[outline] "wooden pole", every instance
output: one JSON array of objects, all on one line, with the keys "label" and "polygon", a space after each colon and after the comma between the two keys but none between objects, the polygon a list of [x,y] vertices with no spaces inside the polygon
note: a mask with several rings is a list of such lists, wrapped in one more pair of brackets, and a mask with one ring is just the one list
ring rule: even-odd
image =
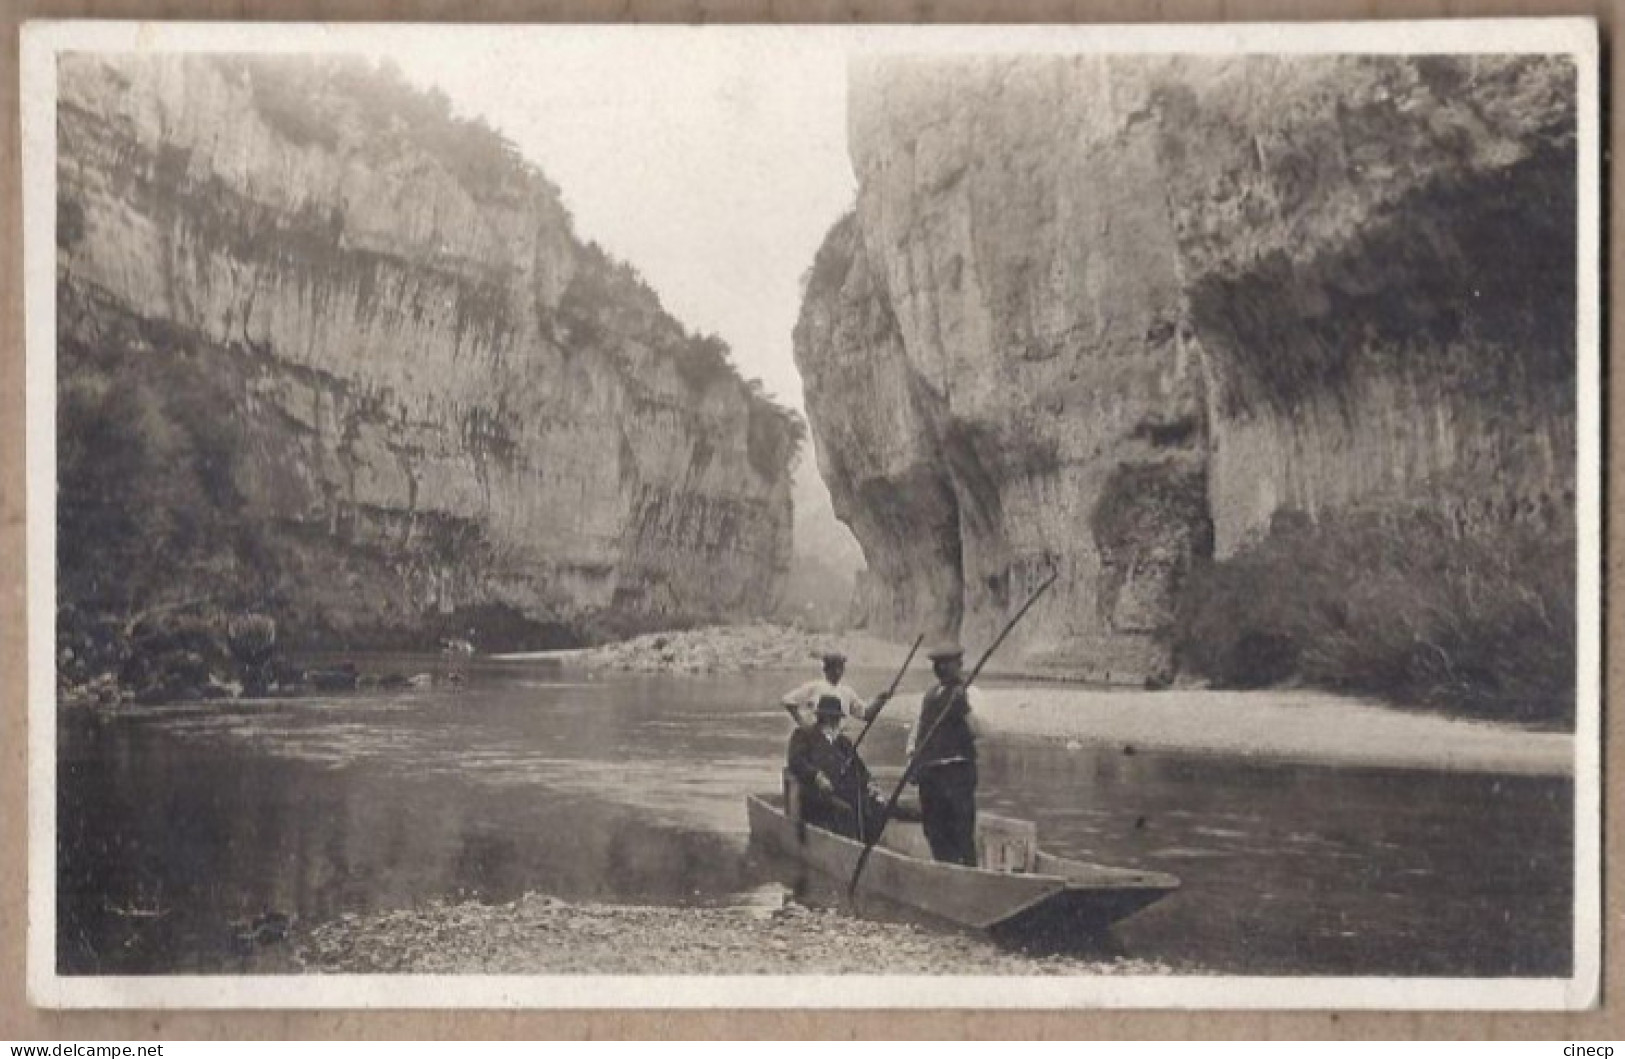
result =
[{"label": "wooden pole", "polygon": [[[951,709],[951,703],[938,716],[924,736],[915,743],[915,752],[906,763],[903,774],[887,801],[873,836],[867,840],[855,868],[847,889],[847,898],[851,900],[868,859],[889,821],[901,795],[910,780],[920,753],[928,744]],[[1036,602],[1058,577],[1058,573],[1052,572],[1009,621],[980,658],[968,677],[963,681],[957,694],[963,694],[1008,635]]]},{"label": "wooden pole", "polygon": [[[885,694],[885,701],[889,702],[897,689],[924,638],[924,634],[920,634],[916,639],[897,674]],[[852,754],[854,758],[857,751],[885,704],[881,703],[874,708],[853,744]]]}]

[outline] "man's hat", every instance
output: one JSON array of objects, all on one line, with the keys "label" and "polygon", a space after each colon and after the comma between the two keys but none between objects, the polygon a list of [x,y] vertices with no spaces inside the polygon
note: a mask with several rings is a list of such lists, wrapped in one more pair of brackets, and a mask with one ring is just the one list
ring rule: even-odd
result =
[{"label": "man's hat", "polygon": [[841,663],[845,663],[847,659],[845,654],[841,650],[832,648],[823,651],[821,655],[822,661],[826,665],[837,662]]},{"label": "man's hat", "polygon": [[933,662],[942,661],[955,658],[962,658],[964,654],[964,649],[956,640],[947,639],[938,642],[928,652],[928,658]]},{"label": "man's hat", "polygon": [[819,717],[830,715],[843,716],[845,712],[842,700],[836,695],[826,695],[819,698],[815,708],[815,715]]}]

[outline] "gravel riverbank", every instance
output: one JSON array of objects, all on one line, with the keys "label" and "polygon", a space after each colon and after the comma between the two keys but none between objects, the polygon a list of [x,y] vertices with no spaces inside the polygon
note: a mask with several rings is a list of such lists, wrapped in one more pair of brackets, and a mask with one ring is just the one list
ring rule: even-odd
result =
[{"label": "gravel riverbank", "polygon": [[855,919],[832,910],[810,909],[770,893],[756,902],[716,909],[569,903],[543,895],[528,894],[516,901],[499,905],[431,903],[421,908],[345,917],[312,929],[299,946],[299,959],[308,971],[329,973],[502,974],[888,974],[1135,975],[1171,973],[1170,967],[1141,960],[1022,954],[973,936],[900,924]]}]

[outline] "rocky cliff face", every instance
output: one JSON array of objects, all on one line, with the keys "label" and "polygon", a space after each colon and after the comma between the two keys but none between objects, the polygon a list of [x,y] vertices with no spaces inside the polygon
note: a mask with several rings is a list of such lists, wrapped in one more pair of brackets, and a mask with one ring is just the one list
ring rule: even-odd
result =
[{"label": "rocky cliff face", "polygon": [[1521,523],[1572,537],[1574,453],[1574,70],[1564,61],[1530,58],[1055,58],[867,61],[851,73],[850,149],[860,187],[856,211],[832,231],[815,264],[796,338],[820,469],[868,558],[871,620],[894,631],[937,628],[983,643],[1051,568],[1061,579],[1022,630],[1016,650],[1029,662],[1128,681],[1165,675],[1189,572],[1254,545],[1286,514],[1327,525],[1355,512],[1431,512],[1462,537],[1493,536]]},{"label": "rocky cliff face", "polygon": [[789,566],[791,535],[790,467],[799,434],[794,418],[747,388],[716,340],[688,335],[630,270],[576,239],[556,189],[488,128],[451,116],[448,106],[359,61],[81,56],[63,58],[59,81],[59,294],[63,598],[103,608],[138,608],[158,598],[224,595],[351,636],[383,635],[499,614],[534,634],[670,624],[769,612]]}]

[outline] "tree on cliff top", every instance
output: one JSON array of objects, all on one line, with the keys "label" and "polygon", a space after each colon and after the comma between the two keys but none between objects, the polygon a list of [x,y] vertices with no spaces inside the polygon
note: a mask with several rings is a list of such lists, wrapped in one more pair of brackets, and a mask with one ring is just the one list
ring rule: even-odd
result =
[{"label": "tree on cliff top", "polygon": [[744,378],[733,361],[731,348],[719,335],[690,332],[666,311],[657,294],[633,267],[612,258],[591,241],[582,248],[575,271],[560,303],[559,318],[566,328],[568,342],[599,346],[613,358],[618,351],[609,336],[633,337],[670,359],[680,378],[693,393],[700,394],[718,384],[742,391],[748,403],[747,456],[757,472],[770,479],[790,473],[808,433],[805,423],[795,410],[778,404],[766,394],[761,380]]},{"label": "tree on cliff top", "polygon": [[421,90],[409,83],[397,65],[350,56],[328,58],[255,56],[219,58],[230,74],[245,70],[257,110],[266,123],[296,146],[318,146],[332,152],[348,141],[366,152],[395,152],[407,144],[441,164],[476,201],[514,205],[541,197],[560,213],[567,226],[571,221],[558,188],[537,168],[524,159],[517,147],[480,117],[463,117],[455,113],[451,99],[440,89]]}]

